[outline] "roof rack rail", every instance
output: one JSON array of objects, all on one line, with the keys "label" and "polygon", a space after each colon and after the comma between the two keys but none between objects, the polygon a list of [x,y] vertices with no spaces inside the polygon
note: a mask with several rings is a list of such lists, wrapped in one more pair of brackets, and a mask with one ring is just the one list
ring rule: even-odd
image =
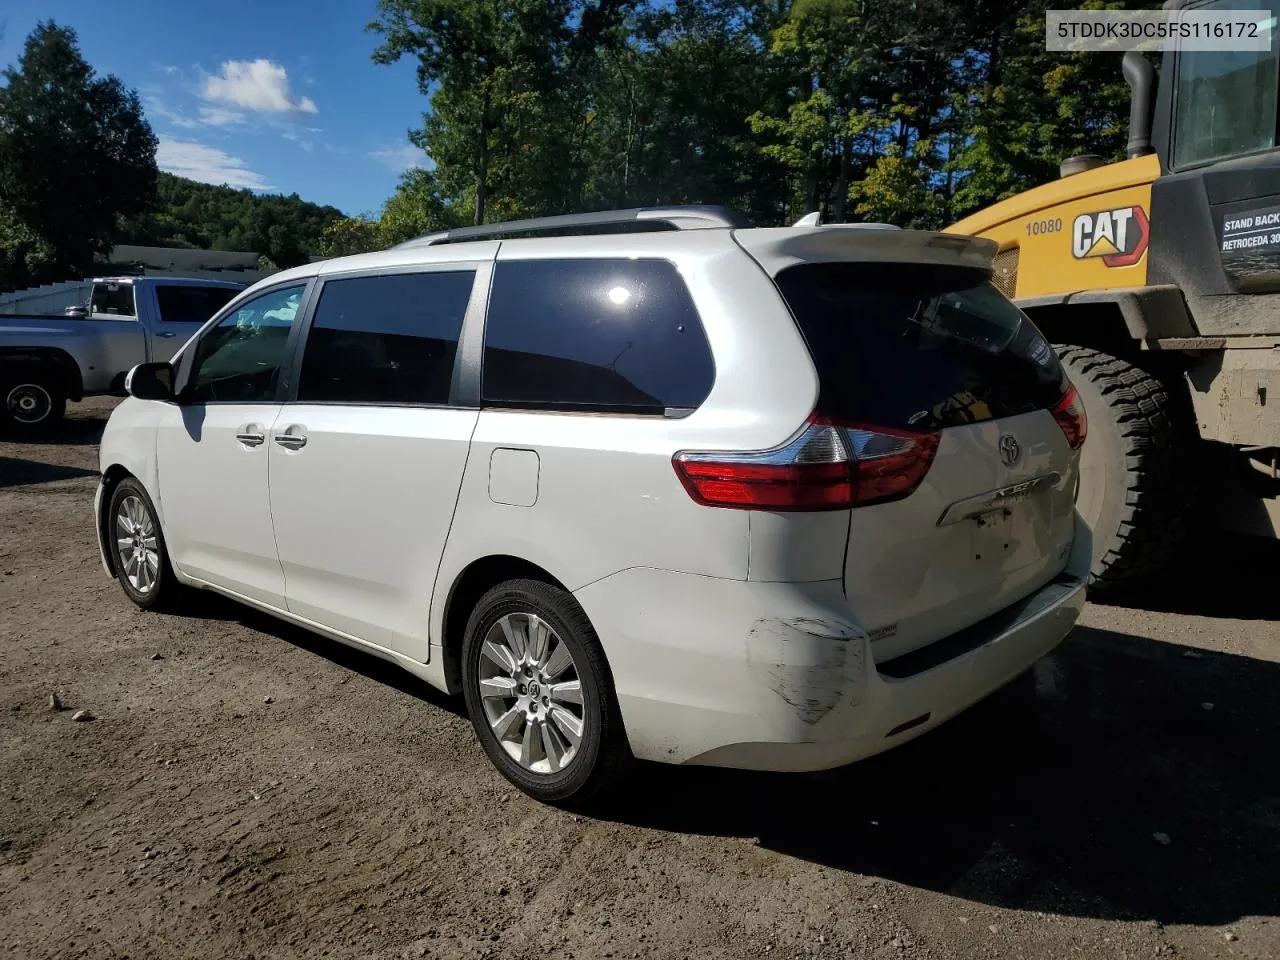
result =
[{"label": "roof rack rail", "polygon": [[543,217],[458,228],[413,239],[397,245],[400,249],[476,240],[513,238],[537,235],[575,235],[609,233],[626,233],[717,228],[745,228],[751,226],[748,220],[728,207],[716,205],[685,205],[666,207],[651,207]]}]

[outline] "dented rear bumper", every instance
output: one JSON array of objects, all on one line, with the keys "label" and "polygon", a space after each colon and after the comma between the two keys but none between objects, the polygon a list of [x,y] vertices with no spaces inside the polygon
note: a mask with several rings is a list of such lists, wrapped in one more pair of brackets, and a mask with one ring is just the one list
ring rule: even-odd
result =
[{"label": "dented rear bumper", "polygon": [[907,656],[876,664],[873,641],[850,614],[840,581],[793,584],[732,581],[650,569],[629,569],[576,592],[597,630],[608,657],[631,747],[641,759],[777,771],[809,771],[833,768],[882,752],[924,733],[1002,687],[1055,648],[1068,635],[1083,609],[1090,541],[1084,528],[1064,572],[1054,581],[986,621]]}]

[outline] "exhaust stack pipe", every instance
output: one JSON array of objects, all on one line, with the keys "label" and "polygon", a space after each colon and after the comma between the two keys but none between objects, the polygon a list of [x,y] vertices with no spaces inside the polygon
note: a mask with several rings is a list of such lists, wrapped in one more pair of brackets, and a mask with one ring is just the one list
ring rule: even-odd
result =
[{"label": "exhaust stack pipe", "polygon": [[1155,74],[1150,64],[1142,54],[1135,50],[1124,53],[1122,64],[1123,75],[1131,90],[1131,104],[1129,128],[1130,135],[1127,146],[1127,155],[1130,159],[1154,153],[1151,138],[1155,88]]}]

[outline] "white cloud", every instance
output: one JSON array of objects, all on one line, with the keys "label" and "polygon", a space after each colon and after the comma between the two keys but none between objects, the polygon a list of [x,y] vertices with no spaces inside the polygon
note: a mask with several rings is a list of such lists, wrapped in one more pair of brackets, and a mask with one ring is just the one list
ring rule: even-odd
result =
[{"label": "white cloud", "polygon": [[200,121],[205,125],[218,127],[236,125],[244,123],[246,118],[243,112],[223,107],[206,105],[199,108]]},{"label": "white cloud", "polygon": [[260,190],[270,188],[263,177],[250,169],[242,159],[232,156],[217,148],[201,143],[160,138],[156,157],[158,168],[170,173],[205,183]]},{"label": "white cloud", "polygon": [[412,168],[419,167],[427,169],[434,169],[434,164],[430,157],[422,150],[412,145],[405,145],[397,147],[385,148],[369,152],[369,156],[398,173]]},{"label": "white cloud", "polygon": [[180,109],[171,108],[157,95],[147,95],[145,99],[146,109],[150,118],[159,118],[178,128],[189,129],[201,126],[200,121],[185,115]]},{"label": "white cloud", "polygon": [[[306,152],[311,153],[314,147],[314,142],[310,139],[304,139],[301,133],[292,129],[282,131],[281,136],[284,140],[297,143],[300,148]],[[304,128],[309,130],[310,128]]]},{"label": "white cloud", "polygon": [[220,73],[206,77],[201,94],[205,100],[264,113],[296,113],[313,114],[318,111],[315,102],[306,96],[294,101],[289,86],[289,79],[285,67],[263,58],[250,61],[229,60],[221,63]]}]

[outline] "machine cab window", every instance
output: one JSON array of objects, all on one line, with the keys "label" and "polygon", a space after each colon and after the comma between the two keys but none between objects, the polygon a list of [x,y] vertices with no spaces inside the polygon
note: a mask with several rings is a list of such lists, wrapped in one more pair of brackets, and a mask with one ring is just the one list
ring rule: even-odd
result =
[{"label": "machine cab window", "polygon": [[[1177,169],[1270,149],[1276,146],[1278,64],[1280,56],[1273,38],[1271,51],[1185,51],[1178,53],[1172,166]],[[1269,11],[1259,23],[1259,30],[1267,23],[1274,38],[1280,0],[1217,0],[1194,9],[1217,11]]]}]

